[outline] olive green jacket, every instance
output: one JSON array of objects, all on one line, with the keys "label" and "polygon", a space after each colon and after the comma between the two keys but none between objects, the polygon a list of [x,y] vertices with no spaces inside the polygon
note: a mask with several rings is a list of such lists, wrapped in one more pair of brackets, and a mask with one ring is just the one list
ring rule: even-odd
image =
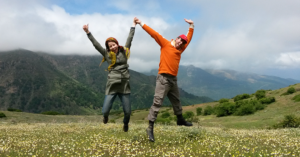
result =
[{"label": "olive green jacket", "polygon": [[[114,66],[110,69],[108,74],[106,86],[105,95],[108,95],[116,93],[128,94],[132,91],[130,91],[130,87],[129,80],[130,76],[128,68],[129,66],[127,63],[126,50],[122,51],[119,48],[119,51],[116,56],[116,62]],[[108,55],[109,51],[105,48],[102,47],[93,36],[90,32],[88,35],[88,37],[94,46],[102,55],[106,60],[109,66],[110,64],[111,66],[111,60]],[[135,29],[134,27],[131,27],[129,35],[126,42],[125,47],[129,48],[130,50],[132,40],[134,35]]]}]

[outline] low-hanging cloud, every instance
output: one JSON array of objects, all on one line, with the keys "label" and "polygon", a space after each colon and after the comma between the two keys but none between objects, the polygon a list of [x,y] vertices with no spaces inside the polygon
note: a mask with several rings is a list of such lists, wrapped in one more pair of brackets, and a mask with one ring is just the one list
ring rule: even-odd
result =
[{"label": "low-hanging cloud", "polygon": [[[8,10],[14,11],[14,15],[10,16],[10,18],[0,19],[2,28],[1,33],[6,38],[0,38],[1,47],[0,48],[1,51],[9,50],[18,48],[22,48],[34,51],[41,51],[56,54],[69,54],[92,55],[99,55],[87,37],[82,28],[83,24],[89,24],[89,29],[101,45],[104,46],[105,40],[109,37],[115,37],[119,41],[120,45],[124,45],[132,25],[134,16],[133,15],[111,14],[102,14],[98,13],[90,14],[72,15],[68,13],[61,7],[54,5],[49,8],[36,4],[32,8],[19,10],[20,6],[16,5],[16,6],[7,5]],[[140,71],[146,71],[157,67],[159,60],[159,47],[152,38],[137,25],[136,28],[136,34],[141,34],[133,39],[131,50],[130,67],[133,69]],[[152,17],[146,17],[140,16],[139,18],[146,23],[150,23],[155,30],[159,32],[163,32],[170,27],[167,23],[160,18]],[[14,30],[12,31],[4,31],[6,30]]]},{"label": "low-hanging cloud", "polygon": [[[204,31],[201,31],[201,36],[196,40],[196,45],[192,46],[195,51],[187,51],[181,64],[191,64],[198,65],[203,68],[235,69],[234,70],[255,72],[270,68],[295,68],[300,62],[297,55],[300,49],[300,12],[297,8],[300,4],[299,2],[293,1],[261,1],[216,1],[212,2],[204,1],[194,1],[190,1],[194,5],[199,5],[203,14],[202,18],[196,20]],[[292,55],[294,59],[288,59]]]},{"label": "low-hanging cloud", "polygon": [[[117,38],[121,46],[125,43],[135,15],[169,40],[188,31],[188,26],[183,19],[175,19],[179,15],[191,12],[195,13],[192,19],[195,23],[195,30],[192,42],[182,55],[181,64],[186,65],[192,64],[198,67],[203,68],[231,69],[241,71],[255,72],[270,68],[287,69],[291,68],[298,70],[300,63],[299,57],[300,45],[300,15],[299,2],[290,0],[284,1],[278,0],[254,1],[237,1],[233,0],[225,1],[218,0],[214,1],[188,0],[184,2],[175,0],[171,8],[169,2],[151,1],[144,7],[139,6],[141,2],[134,0],[126,1],[130,6],[123,5],[124,1],[111,1],[105,4],[120,10],[127,14],[113,13],[93,13],[71,14],[62,7],[57,5],[49,5],[47,0],[40,1],[30,0],[25,2],[16,0],[8,1],[0,0],[1,9],[0,14],[0,30],[0,51],[22,48],[34,51],[42,51],[55,54],[99,55],[90,42],[82,28],[83,24],[89,24],[90,31],[102,46],[106,39],[111,36]],[[148,71],[154,68],[158,68],[160,52],[160,48],[157,44],[140,26],[136,26],[136,30],[131,49],[130,68],[139,71]],[[174,7],[182,8],[180,14],[168,13],[169,9],[177,11]]]}]

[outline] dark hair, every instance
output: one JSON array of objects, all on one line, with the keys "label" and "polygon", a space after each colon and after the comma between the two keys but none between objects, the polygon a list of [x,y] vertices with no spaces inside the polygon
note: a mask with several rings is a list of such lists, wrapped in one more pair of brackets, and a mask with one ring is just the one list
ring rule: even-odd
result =
[{"label": "dark hair", "polygon": [[183,43],[184,44],[188,43],[179,36],[177,38],[181,39],[181,40]]}]

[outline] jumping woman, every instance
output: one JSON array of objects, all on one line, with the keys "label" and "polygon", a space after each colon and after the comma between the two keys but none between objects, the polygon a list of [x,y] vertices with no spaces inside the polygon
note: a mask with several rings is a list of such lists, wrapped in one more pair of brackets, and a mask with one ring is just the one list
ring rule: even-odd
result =
[{"label": "jumping woman", "polygon": [[83,25],[83,29],[87,34],[88,37],[94,46],[100,53],[103,57],[102,61],[100,65],[105,61],[108,63],[108,74],[105,93],[105,97],[102,110],[103,116],[103,122],[105,125],[108,121],[108,117],[114,101],[117,96],[120,98],[123,107],[124,115],[123,124],[124,122],[123,128],[123,132],[127,132],[129,128],[128,124],[130,120],[131,111],[130,96],[130,91],[131,93],[129,81],[130,76],[128,68],[130,66],[127,64],[130,54],[130,49],[134,34],[135,30],[136,23],[134,20],[132,26],[130,29],[129,35],[126,43],[124,47],[119,45],[118,41],[112,37],[107,38],[105,44],[105,48],[102,47],[93,36],[89,30],[88,25]]}]

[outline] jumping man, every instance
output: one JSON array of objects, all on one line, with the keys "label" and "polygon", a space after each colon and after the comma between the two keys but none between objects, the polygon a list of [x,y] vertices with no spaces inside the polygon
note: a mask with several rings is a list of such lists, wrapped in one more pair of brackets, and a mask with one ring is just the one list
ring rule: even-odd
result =
[{"label": "jumping man", "polygon": [[149,122],[149,126],[147,129],[147,133],[150,141],[155,142],[153,133],[154,123],[157,117],[159,110],[162,105],[163,99],[167,96],[172,104],[174,113],[177,117],[177,125],[192,126],[192,123],[186,122],[182,115],[182,106],[179,99],[179,92],[177,82],[177,75],[179,67],[179,63],[181,58],[181,55],[186,48],[189,44],[192,38],[194,29],[194,22],[191,20],[183,19],[190,25],[189,30],[187,36],[183,34],[178,36],[175,40],[170,41],[166,39],[147,25],[137,18],[135,18],[136,23],[141,25],[142,28],[160,45],[161,49],[159,68],[157,77],[156,82],[155,94],[154,96],[153,103],[149,112],[148,118]]}]

